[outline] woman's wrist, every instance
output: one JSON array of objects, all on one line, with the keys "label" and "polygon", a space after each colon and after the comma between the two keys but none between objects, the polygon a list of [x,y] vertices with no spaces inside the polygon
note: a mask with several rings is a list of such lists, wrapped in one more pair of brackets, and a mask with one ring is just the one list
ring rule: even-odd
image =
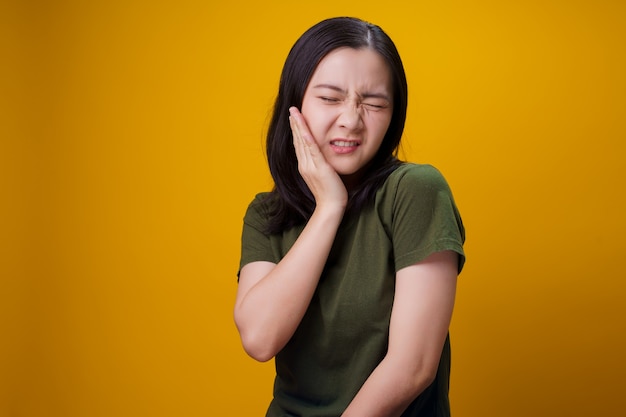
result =
[{"label": "woman's wrist", "polygon": [[338,202],[325,202],[327,203],[317,204],[313,212],[313,216],[319,217],[327,219],[338,219],[340,222],[346,210],[346,203]]}]

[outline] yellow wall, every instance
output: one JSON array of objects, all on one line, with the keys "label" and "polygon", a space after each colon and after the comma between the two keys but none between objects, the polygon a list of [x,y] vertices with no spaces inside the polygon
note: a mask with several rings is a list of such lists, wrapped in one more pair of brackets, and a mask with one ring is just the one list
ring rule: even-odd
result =
[{"label": "yellow wall", "polygon": [[352,14],[379,23],[395,39],[407,66],[411,98],[404,154],[407,159],[436,164],[449,180],[466,223],[468,263],[461,280],[452,328],[453,354],[452,398],[455,417],[615,415],[623,411],[626,338],[625,216],[626,86],[626,3],[618,0],[416,1],[395,2],[322,0],[311,3],[244,1],[4,1],[0,7],[1,84],[0,207],[0,415],[13,417],[208,416],[261,416],[271,395],[272,364],[257,364],[242,352],[231,317],[241,217],[254,193],[271,187],[262,151],[263,135],[282,63],[294,39],[321,18]]}]

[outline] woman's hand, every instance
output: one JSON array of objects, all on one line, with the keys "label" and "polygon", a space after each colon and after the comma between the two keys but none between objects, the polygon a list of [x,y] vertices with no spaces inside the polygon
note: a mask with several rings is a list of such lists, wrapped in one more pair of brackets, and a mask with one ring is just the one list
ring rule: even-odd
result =
[{"label": "woman's hand", "polygon": [[348,196],[346,188],[338,174],[327,162],[310,132],[304,118],[297,108],[291,106],[289,119],[293,135],[293,142],[298,162],[298,168],[301,175],[314,196],[317,207],[323,207],[327,205],[340,207],[344,210],[347,204]]}]

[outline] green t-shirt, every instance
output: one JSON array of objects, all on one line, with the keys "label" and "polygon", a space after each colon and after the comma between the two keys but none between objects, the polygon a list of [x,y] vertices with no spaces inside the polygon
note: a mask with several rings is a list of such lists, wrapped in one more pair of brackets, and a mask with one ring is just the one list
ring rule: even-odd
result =
[{"label": "green t-shirt", "polygon": [[[395,170],[376,193],[374,199],[359,212],[343,218],[315,293],[304,317],[290,341],[275,357],[276,373],[274,397],[266,416],[338,417],[342,413],[371,373],[384,357],[387,350],[389,326],[397,271],[420,261],[436,251],[451,250],[459,254],[459,272],[465,261],[463,249],[464,228],[447,182],[433,166],[405,163]],[[244,221],[240,267],[254,261],[280,262],[293,244],[305,226],[295,227],[277,235],[266,235],[264,231],[269,209],[264,193],[258,195],[248,208]],[[448,387],[450,354],[449,341],[446,340],[436,380],[409,407],[402,416],[449,416]]]}]

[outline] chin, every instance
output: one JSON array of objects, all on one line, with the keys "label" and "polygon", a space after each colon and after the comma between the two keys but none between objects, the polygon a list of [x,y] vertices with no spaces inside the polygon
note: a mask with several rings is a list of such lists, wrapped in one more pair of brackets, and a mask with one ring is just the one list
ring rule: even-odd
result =
[{"label": "chin", "polygon": [[351,188],[358,184],[359,181],[363,172],[362,168],[355,170],[346,170],[342,171],[338,170],[337,172],[340,177],[344,183],[349,188]]},{"label": "chin", "polygon": [[340,176],[353,176],[358,175],[364,171],[369,164],[369,163],[364,165],[358,164],[341,164],[331,165]]},{"label": "chin", "polygon": [[348,168],[334,167],[338,175],[342,177],[345,176],[352,176],[356,174],[361,170],[357,169],[352,169]]}]

